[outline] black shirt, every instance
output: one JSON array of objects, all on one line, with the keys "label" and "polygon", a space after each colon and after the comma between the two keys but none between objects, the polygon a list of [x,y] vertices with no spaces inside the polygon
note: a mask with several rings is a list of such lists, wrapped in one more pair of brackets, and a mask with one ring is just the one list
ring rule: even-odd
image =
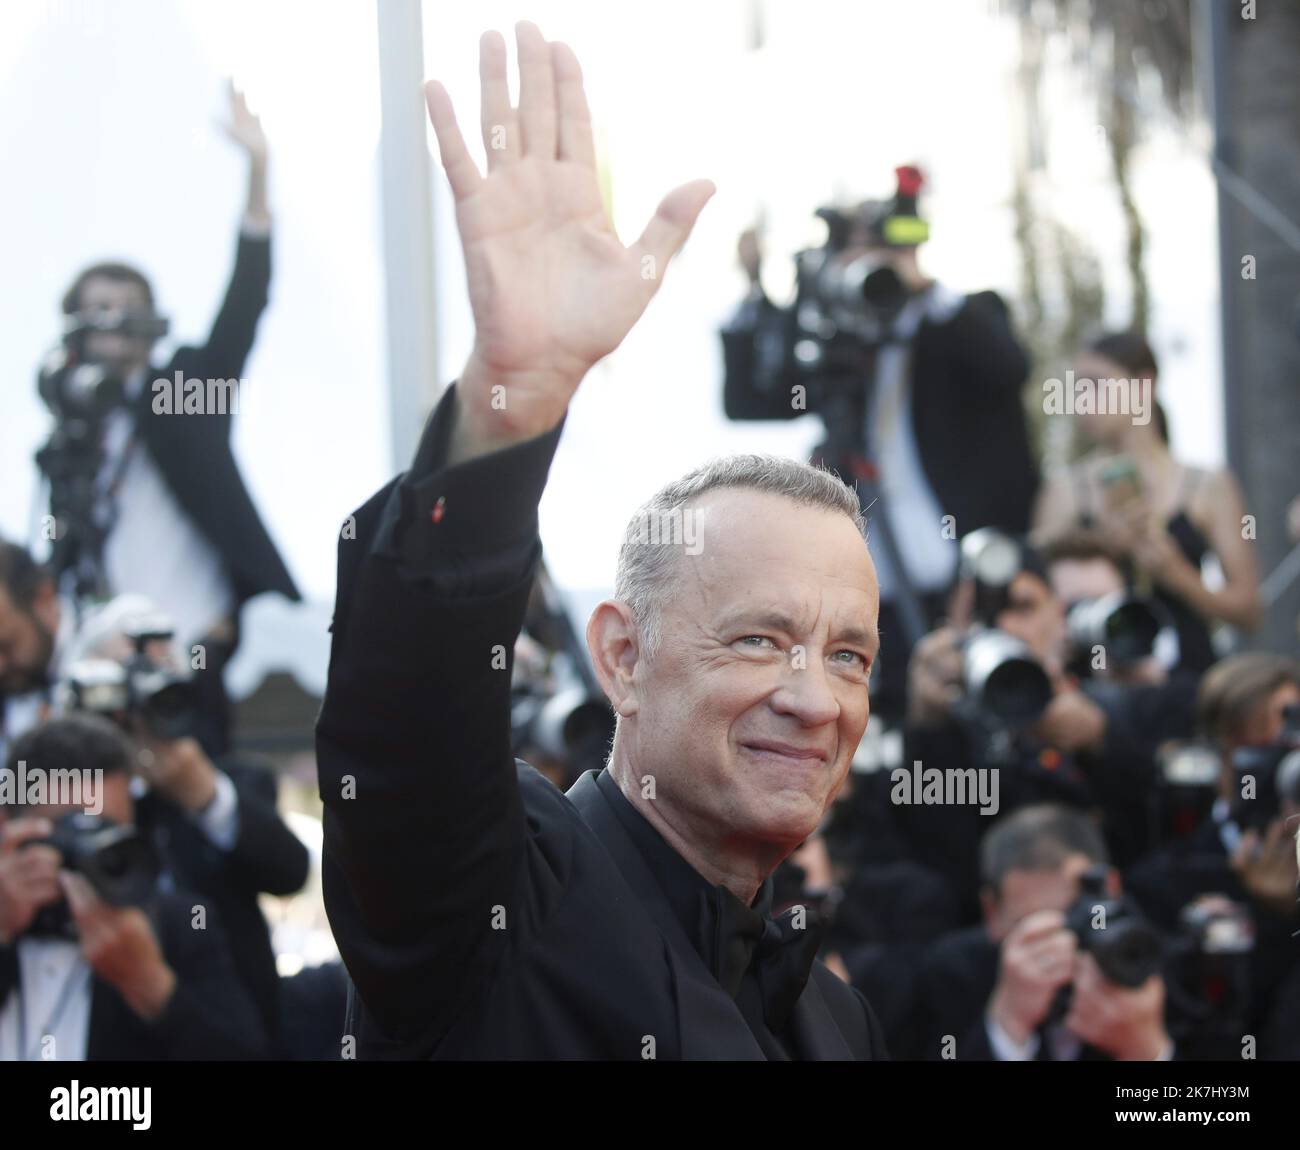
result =
[{"label": "black shirt", "polygon": [[[747,907],[727,886],[711,884],[671,847],[625,797],[607,769],[596,780],[657,879],[676,916],[702,960],[732,997],[759,1045],[769,1060],[790,1060],[793,1047],[787,1032],[789,1008],[807,979],[816,950],[816,939],[810,936],[806,943],[797,944],[802,953],[777,975],[789,984],[773,997],[765,1010],[763,976],[754,954],[765,934],[773,942],[780,930],[772,920],[773,882],[770,876],[764,880],[752,905]],[[809,923],[808,932],[817,929]]]}]

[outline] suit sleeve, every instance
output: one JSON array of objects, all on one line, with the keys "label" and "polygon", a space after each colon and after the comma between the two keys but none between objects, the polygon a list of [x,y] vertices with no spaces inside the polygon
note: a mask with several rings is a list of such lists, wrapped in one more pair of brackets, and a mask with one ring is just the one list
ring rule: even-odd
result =
[{"label": "suit sleeve", "polygon": [[235,786],[238,803],[238,835],[227,857],[230,865],[248,890],[280,896],[290,895],[300,890],[307,880],[310,862],[308,849],[282,819],[276,807],[277,790],[274,775],[260,768],[232,766],[227,770]]},{"label": "suit sleeve", "polygon": [[253,1001],[236,971],[229,949],[230,942],[213,907],[208,906],[204,930],[191,930],[188,911],[178,895],[169,898],[162,921],[157,926],[164,953],[177,978],[176,989],[161,1015],[145,1025],[165,1059],[178,1061],[209,1060],[259,1060],[270,1056],[270,1043]]},{"label": "suit sleeve", "polygon": [[225,295],[206,342],[199,354],[207,372],[215,378],[239,378],[253,344],[259,319],[268,302],[271,273],[271,238],[240,233],[234,267]]},{"label": "suit sleeve", "polygon": [[526,830],[511,748],[510,691],[512,658],[538,560],[537,507],[562,427],[531,441],[451,467],[444,466],[455,401],[451,385],[427,426],[410,473],[381,491],[350,520],[339,543],[338,588],[327,689],[316,729],[320,790],[325,810],[323,877],[326,906],[345,963],[369,1012],[390,1036],[401,1039],[443,1033],[499,958],[510,932],[514,888],[522,873]]},{"label": "suit sleeve", "polygon": [[947,335],[946,345],[953,369],[967,382],[968,394],[974,403],[981,404],[992,392],[1007,399],[1017,397],[1029,374],[1030,364],[1012,329],[1009,312],[1004,301],[995,292],[980,292],[970,296],[945,328]]}]

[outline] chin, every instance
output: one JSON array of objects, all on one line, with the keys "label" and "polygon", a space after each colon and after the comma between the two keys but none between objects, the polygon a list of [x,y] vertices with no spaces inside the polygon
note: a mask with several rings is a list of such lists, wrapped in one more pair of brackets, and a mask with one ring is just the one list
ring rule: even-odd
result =
[{"label": "chin", "polygon": [[806,795],[790,795],[775,800],[769,796],[763,799],[751,822],[755,829],[756,836],[770,841],[799,843],[813,834],[819,825],[825,808],[823,804]]}]

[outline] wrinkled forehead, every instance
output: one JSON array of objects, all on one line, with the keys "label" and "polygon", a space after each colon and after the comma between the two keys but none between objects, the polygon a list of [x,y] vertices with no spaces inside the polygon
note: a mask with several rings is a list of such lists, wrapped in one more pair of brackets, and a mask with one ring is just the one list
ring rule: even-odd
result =
[{"label": "wrinkled forehead", "polygon": [[712,491],[685,510],[692,513],[695,548],[683,547],[679,566],[682,607],[694,606],[712,618],[741,609],[772,608],[805,618],[809,626],[820,615],[870,620],[873,630],[879,601],[875,568],[865,541],[849,516],[833,510],[799,504],[780,496],[744,490]]}]

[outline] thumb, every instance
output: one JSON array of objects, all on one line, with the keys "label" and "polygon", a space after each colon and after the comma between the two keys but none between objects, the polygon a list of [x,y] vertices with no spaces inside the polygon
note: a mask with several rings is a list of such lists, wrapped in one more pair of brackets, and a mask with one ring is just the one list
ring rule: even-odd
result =
[{"label": "thumb", "polygon": [[710,180],[696,180],[678,187],[668,193],[663,199],[632,250],[639,257],[649,256],[652,260],[652,279],[657,281],[670,260],[683,246],[704,206],[717,189]]}]

